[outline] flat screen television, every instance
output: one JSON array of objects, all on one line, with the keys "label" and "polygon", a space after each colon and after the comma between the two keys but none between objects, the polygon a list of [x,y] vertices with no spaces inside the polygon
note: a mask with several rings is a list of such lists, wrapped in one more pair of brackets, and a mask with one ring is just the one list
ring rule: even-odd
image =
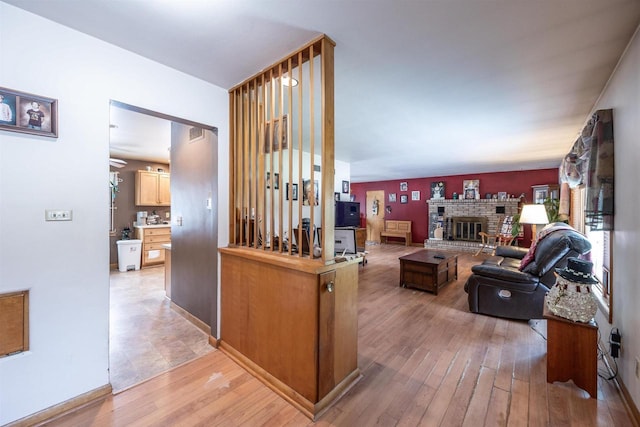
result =
[{"label": "flat screen television", "polygon": [[359,202],[337,201],[335,203],[335,227],[359,227],[360,223],[360,206]]}]

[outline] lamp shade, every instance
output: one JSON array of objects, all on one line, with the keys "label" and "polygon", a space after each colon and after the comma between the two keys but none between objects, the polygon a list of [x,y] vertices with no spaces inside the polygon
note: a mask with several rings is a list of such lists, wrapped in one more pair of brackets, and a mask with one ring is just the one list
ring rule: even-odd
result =
[{"label": "lamp shade", "polygon": [[549,223],[549,222],[545,206],[542,204],[528,204],[523,206],[519,221],[520,223],[525,224],[545,224]]}]

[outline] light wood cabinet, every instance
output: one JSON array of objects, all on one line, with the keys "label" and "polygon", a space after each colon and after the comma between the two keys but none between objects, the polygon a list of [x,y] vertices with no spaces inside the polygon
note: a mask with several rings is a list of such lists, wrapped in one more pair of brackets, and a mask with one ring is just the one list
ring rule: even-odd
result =
[{"label": "light wood cabinet", "polygon": [[163,244],[171,242],[171,229],[169,225],[165,227],[155,227],[151,228],[141,227],[136,227],[136,238],[142,240],[142,256],[141,267],[162,264],[165,260],[165,251]]},{"label": "light wood cabinet", "polygon": [[357,309],[358,261],[350,261],[327,265],[305,259],[292,259],[282,255],[261,253],[250,249],[221,248],[221,326],[220,349],[259,378],[285,399],[313,419],[360,377],[357,362]]},{"label": "light wood cabinet", "polygon": [[138,206],[170,206],[171,201],[170,188],[170,173],[147,171],[137,171],[135,189],[135,204]]}]

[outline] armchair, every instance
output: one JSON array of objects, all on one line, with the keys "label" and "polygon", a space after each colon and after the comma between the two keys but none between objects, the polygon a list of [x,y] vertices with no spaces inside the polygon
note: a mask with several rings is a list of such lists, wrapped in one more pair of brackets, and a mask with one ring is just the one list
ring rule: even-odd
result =
[{"label": "armchair", "polygon": [[[577,257],[590,251],[591,245],[583,235],[564,223],[551,223],[544,227],[531,249],[508,246],[497,246],[495,256],[490,257],[481,264],[473,266],[471,275],[463,287],[468,294],[469,310],[472,312],[507,318],[528,320],[542,317],[545,295],[555,283],[554,268],[564,268],[569,257]],[[525,255],[530,260],[521,271],[520,266]]]}]

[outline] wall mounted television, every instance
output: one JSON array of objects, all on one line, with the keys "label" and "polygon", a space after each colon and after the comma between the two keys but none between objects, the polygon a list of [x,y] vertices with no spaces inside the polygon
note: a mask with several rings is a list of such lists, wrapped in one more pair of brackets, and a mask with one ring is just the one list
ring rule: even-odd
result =
[{"label": "wall mounted television", "polygon": [[359,227],[360,223],[360,206],[359,202],[337,201],[335,203],[335,227]]}]

